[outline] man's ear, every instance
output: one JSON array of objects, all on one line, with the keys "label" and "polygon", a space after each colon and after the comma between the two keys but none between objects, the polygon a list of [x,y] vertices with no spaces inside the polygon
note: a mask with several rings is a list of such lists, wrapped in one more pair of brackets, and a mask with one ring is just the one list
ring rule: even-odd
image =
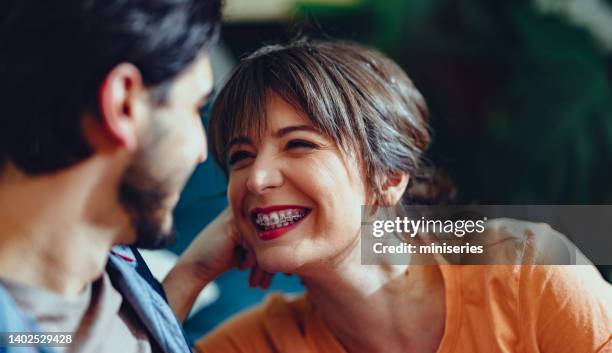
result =
[{"label": "man's ear", "polygon": [[108,137],[116,144],[130,150],[135,150],[137,143],[137,120],[135,116],[137,99],[140,93],[145,89],[140,71],[136,66],[128,63],[121,63],[112,69],[107,75],[99,88],[98,103],[101,122],[104,129]]},{"label": "man's ear", "polygon": [[384,199],[386,206],[392,207],[396,205],[401,199],[405,191],[408,184],[409,178],[409,174],[402,172],[395,172],[397,173],[388,174],[385,178],[385,182],[382,188],[382,192],[384,196]]}]

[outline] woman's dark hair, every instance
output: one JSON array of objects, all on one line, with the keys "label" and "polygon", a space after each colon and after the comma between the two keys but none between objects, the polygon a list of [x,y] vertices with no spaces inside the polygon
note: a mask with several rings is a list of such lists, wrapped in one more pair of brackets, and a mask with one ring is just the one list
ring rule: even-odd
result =
[{"label": "woman's dark hair", "polygon": [[152,1],[126,0],[1,0],[0,5],[0,122],[0,170],[10,161],[25,172],[32,174],[51,172],[73,164],[89,156],[92,152],[81,132],[81,117],[86,110],[97,114],[97,94],[101,83],[110,70],[121,62],[130,62],[139,68],[145,84],[152,88],[158,102],[163,103],[168,86],[204,49],[215,41],[221,20],[221,0],[158,0]]},{"label": "woman's dark hair", "polygon": [[[363,168],[365,181],[376,196],[378,204],[384,205],[380,191],[386,176],[398,172],[407,172],[412,180],[421,175],[421,159],[430,142],[430,134],[428,130],[428,111],[424,98],[399,66],[380,52],[353,43],[299,40],[288,45],[272,45],[260,49],[240,62],[217,98],[213,107],[210,125],[211,149],[215,159],[227,175],[228,171],[226,144],[234,137],[255,132],[261,134],[265,128],[265,106],[270,94],[276,94],[306,115],[321,132],[338,143],[340,150],[357,152]],[[425,200],[423,195],[417,197]]]}]

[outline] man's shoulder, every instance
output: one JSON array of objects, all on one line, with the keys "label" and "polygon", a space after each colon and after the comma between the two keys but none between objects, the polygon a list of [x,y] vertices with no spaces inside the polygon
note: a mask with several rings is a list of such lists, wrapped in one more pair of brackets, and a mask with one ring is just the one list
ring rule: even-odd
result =
[{"label": "man's shoulder", "polygon": [[22,311],[4,286],[0,282],[0,332],[9,332],[24,331],[29,332],[33,330],[34,322]]},{"label": "man's shoulder", "polygon": [[164,351],[179,352],[189,352],[189,341],[179,322],[167,302],[163,287],[153,275],[136,248],[128,246],[115,246],[111,250],[107,267],[107,272],[113,285],[138,316],[149,332],[163,347]]},{"label": "man's shoulder", "polygon": [[[37,332],[37,323],[21,310],[8,291],[0,281],[0,332]],[[25,353],[30,352],[47,353],[54,352],[52,348],[42,347],[5,347],[0,345],[0,353],[6,353],[21,352]]]},{"label": "man's shoulder", "polygon": [[111,279],[115,280],[113,272],[117,272],[124,276],[130,276],[137,275],[146,281],[150,285],[151,289],[158,293],[163,299],[167,301],[166,295],[160,282],[154,277],[146,263],[136,248],[130,246],[118,245],[111,249],[109,257],[109,267],[114,271],[110,271]]}]

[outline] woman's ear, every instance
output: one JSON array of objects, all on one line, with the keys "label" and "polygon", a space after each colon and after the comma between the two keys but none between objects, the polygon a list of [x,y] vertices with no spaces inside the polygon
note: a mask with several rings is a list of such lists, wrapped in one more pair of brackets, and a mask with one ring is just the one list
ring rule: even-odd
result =
[{"label": "woman's ear", "polygon": [[402,172],[398,172],[389,174],[385,177],[385,181],[382,188],[382,192],[386,207],[387,206],[392,207],[396,205],[401,199],[407,187],[409,180],[409,174]]}]

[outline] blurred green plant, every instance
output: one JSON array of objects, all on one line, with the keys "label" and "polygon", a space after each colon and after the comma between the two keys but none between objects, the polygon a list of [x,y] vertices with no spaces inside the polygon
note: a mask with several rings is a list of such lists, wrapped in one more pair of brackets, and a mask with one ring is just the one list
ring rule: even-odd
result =
[{"label": "blurred green plant", "polygon": [[429,101],[435,138],[429,156],[436,164],[446,169],[454,179],[464,200],[491,203],[597,204],[610,202],[612,198],[612,91],[610,84],[610,58],[589,31],[558,13],[543,13],[534,1],[444,0],[380,1],[362,1],[359,8],[341,16],[323,6],[304,6],[301,11],[320,22],[322,28],[337,28],[339,21],[348,29],[342,35],[367,43],[387,53],[403,66]]},{"label": "blurred green plant", "polygon": [[[320,28],[334,28],[333,34],[370,44],[391,56],[408,72],[427,99],[431,109],[434,138],[428,157],[438,166],[446,170],[456,182],[462,202],[477,201],[484,204],[605,204],[612,202],[612,57],[585,18],[575,20],[561,10],[544,12],[535,0],[492,1],[488,0],[367,0],[348,15],[339,16],[323,7],[305,7],[301,11],[320,22]],[[612,0],[589,2],[607,10],[612,8]],[[612,266],[601,266],[600,270],[612,281]],[[586,4],[575,1],[558,0],[559,6]],[[549,0],[546,4],[554,7],[555,0]]]}]

